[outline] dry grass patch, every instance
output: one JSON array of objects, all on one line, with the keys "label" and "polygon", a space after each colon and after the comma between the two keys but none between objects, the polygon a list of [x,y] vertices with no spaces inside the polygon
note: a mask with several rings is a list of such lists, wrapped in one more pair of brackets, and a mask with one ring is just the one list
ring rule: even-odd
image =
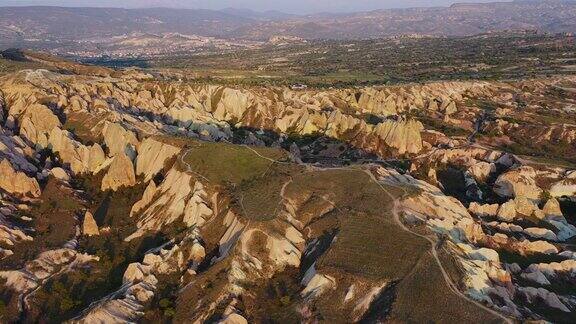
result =
[{"label": "dry grass patch", "polygon": [[503,322],[500,318],[487,312],[468,300],[460,297],[450,291],[435,260],[430,252],[426,252],[421,260],[410,275],[400,282],[397,287],[396,299],[393,305],[389,320],[393,322],[434,323],[498,323]]}]

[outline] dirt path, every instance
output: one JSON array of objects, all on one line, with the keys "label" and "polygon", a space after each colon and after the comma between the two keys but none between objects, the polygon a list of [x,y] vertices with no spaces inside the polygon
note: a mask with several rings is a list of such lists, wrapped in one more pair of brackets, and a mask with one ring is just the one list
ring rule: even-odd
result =
[{"label": "dirt path", "polygon": [[365,170],[364,172],[369,175],[372,180],[378,185],[389,198],[393,200],[393,207],[392,212],[395,223],[403,229],[403,230],[428,241],[431,245],[431,252],[435,260],[441,271],[443,277],[450,290],[456,295],[472,303],[486,311],[502,319],[504,322],[512,324],[514,321],[498,312],[476,301],[469,298],[461,292],[458,289],[449,276],[438,256],[436,240],[433,237],[420,234],[412,231],[403,224],[400,218],[400,200],[404,199],[408,194],[405,188],[398,187],[404,191],[404,195],[398,198],[391,194],[375,177],[369,170]]},{"label": "dirt path", "polygon": [[200,177],[208,183],[210,183],[210,180],[201,174],[198,173],[192,170],[191,166],[186,162],[185,163],[185,158],[193,149],[194,148],[189,148],[191,149],[186,150],[184,154],[180,155],[180,163],[186,167],[186,171],[191,173],[199,177]]},{"label": "dirt path", "polygon": [[249,150],[259,157],[269,161],[273,163],[284,164],[295,164],[292,162],[287,162],[275,160],[265,156],[261,154],[253,148],[247,145],[239,145],[241,146],[248,149]]}]

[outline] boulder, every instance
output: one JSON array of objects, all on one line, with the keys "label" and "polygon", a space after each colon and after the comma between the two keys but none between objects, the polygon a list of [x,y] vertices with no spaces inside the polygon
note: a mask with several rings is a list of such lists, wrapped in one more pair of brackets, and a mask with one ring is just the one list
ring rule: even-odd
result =
[{"label": "boulder", "polygon": [[193,193],[186,206],[183,221],[187,226],[202,226],[205,222],[214,212],[207,206],[208,196],[201,182],[196,182],[194,186]]},{"label": "boulder", "polygon": [[570,311],[560,300],[556,294],[547,290],[543,288],[525,287],[519,287],[518,292],[526,299],[529,304],[533,304],[538,302],[542,302],[549,307],[568,313]]},{"label": "boulder", "polygon": [[99,169],[105,162],[106,161],[106,157],[104,151],[100,145],[96,143],[89,148],[89,153],[87,166],[89,171],[93,173],[95,173],[100,170]]},{"label": "boulder", "polygon": [[190,259],[195,262],[198,263],[200,262],[205,258],[206,254],[205,248],[198,242],[194,242],[194,244],[191,249],[190,252]]},{"label": "boulder", "polygon": [[558,249],[554,245],[545,241],[522,241],[518,243],[520,251],[523,255],[538,254],[558,254]]},{"label": "boulder", "polygon": [[480,161],[468,169],[468,171],[476,180],[477,181],[482,183],[486,181],[490,175],[496,171],[496,166],[495,164],[482,161]]},{"label": "boulder", "polygon": [[535,264],[531,264],[526,270],[526,272],[539,272],[543,274],[546,278],[553,279],[559,275],[563,275],[569,277],[576,277],[576,260],[571,259],[569,260],[565,260],[561,262],[543,263]]},{"label": "boulder", "polygon": [[515,219],[516,215],[516,205],[513,200],[511,200],[501,205],[499,209],[497,214],[497,218],[502,221],[509,222],[513,221]]},{"label": "boulder", "polygon": [[414,154],[419,153],[422,149],[422,140],[420,132],[425,128],[423,126],[419,121],[413,120],[398,122],[388,120],[377,125],[374,129],[374,133],[380,137],[384,141],[386,145],[397,150],[399,154]]},{"label": "boulder", "polygon": [[50,174],[55,178],[64,181],[69,181],[70,179],[70,177],[67,172],[64,169],[57,167],[50,170]]},{"label": "boulder", "polygon": [[123,276],[123,282],[126,283],[133,283],[144,280],[146,276],[147,276],[149,272],[148,270],[149,266],[143,266],[142,264],[138,263],[131,263],[127,267]]},{"label": "boulder", "polygon": [[511,223],[494,221],[486,224],[487,225],[491,227],[493,227],[501,231],[509,233],[523,233],[525,229],[518,225]]},{"label": "boulder", "polygon": [[156,192],[157,188],[157,187],[154,181],[150,181],[143,194],[143,195],[142,199],[137,202],[133,205],[130,214],[131,218],[132,217],[137,213],[150,204]]},{"label": "boulder", "polygon": [[552,284],[550,282],[542,272],[538,271],[532,271],[534,272],[530,272],[522,273],[520,276],[524,279],[534,282],[540,285],[548,285]]},{"label": "boulder", "polygon": [[564,218],[558,200],[554,198],[552,198],[547,201],[542,210],[547,218]]},{"label": "boulder", "polygon": [[247,324],[248,322],[244,317],[238,314],[234,313],[232,313],[225,317],[217,323],[222,324]]},{"label": "boulder", "polygon": [[565,241],[575,236],[576,236],[576,226],[573,225],[567,222],[568,221],[564,218],[560,219],[546,219],[545,221],[550,225],[555,228],[555,231],[559,241]]},{"label": "boulder", "polygon": [[451,115],[457,112],[457,107],[454,101],[450,101],[446,106],[444,110],[444,113],[447,115]]},{"label": "boulder", "polygon": [[519,218],[523,218],[534,223],[538,223],[545,218],[544,212],[541,210],[539,208],[533,201],[523,197],[519,197],[514,200],[516,206],[517,216]]},{"label": "boulder", "polygon": [[513,155],[509,153],[505,153],[497,159],[496,163],[507,168],[513,167],[515,165],[519,163],[516,157]]},{"label": "boulder", "polygon": [[33,104],[28,106],[22,116],[20,131],[22,137],[27,139],[32,143],[40,145],[41,147],[45,147],[48,143],[47,136],[51,131],[52,129],[62,126],[57,116],[46,106],[38,104]]},{"label": "boulder", "polygon": [[478,249],[474,249],[466,250],[464,251],[468,254],[467,255],[471,260],[488,261],[499,263],[500,259],[498,253],[494,250],[486,248],[480,248]]},{"label": "boulder", "polygon": [[88,172],[97,172],[105,160],[104,152],[103,151],[99,144],[95,144],[90,147],[85,146],[81,143],[74,140],[69,132],[55,127],[50,133],[49,138],[49,146],[56,154],[57,152],[63,163],[68,164],[74,174],[82,174]]},{"label": "boulder", "polygon": [[564,179],[563,179],[551,185],[549,192],[552,197],[572,196],[576,195],[576,171],[570,171],[565,174]]},{"label": "boulder", "polygon": [[149,286],[148,286],[144,284],[137,284],[132,286],[127,290],[126,295],[134,298],[141,304],[147,304],[154,296],[154,291],[149,289]]},{"label": "boulder", "polygon": [[558,239],[555,233],[548,229],[536,227],[530,227],[532,228],[528,228],[524,229],[524,233],[529,236],[534,238],[550,240],[551,241],[557,241]]}]

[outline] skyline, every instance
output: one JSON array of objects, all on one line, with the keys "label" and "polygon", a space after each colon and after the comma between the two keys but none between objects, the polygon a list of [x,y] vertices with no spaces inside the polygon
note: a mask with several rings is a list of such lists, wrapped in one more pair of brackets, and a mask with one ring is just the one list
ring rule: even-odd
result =
[{"label": "skyline", "polygon": [[394,0],[359,0],[355,1],[345,0],[294,0],[289,2],[281,1],[251,0],[216,0],[212,1],[194,0],[122,0],[118,1],[108,0],[97,1],[93,0],[4,0],[0,0],[0,7],[15,6],[51,6],[74,7],[102,7],[125,8],[138,8],[161,7],[220,10],[229,8],[242,9],[247,9],[261,12],[268,11],[279,11],[288,13],[305,14],[324,12],[354,12],[384,9],[419,7],[449,6],[455,3],[472,3],[505,2],[505,1],[467,0],[456,1],[450,0],[408,0],[404,1]]}]

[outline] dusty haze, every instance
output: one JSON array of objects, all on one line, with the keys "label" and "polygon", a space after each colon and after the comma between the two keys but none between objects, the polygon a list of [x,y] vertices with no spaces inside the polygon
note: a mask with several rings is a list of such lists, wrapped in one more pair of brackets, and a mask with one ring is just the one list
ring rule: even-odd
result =
[{"label": "dusty haze", "polygon": [[119,1],[105,0],[101,1],[91,0],[51,0],[47,1],[41,0],[28,0],[22,1],[9,0],[5,1],[0,1],[0,6],[20,6],[37,5],[81,7],[85,6],[100,7],[120,7],[131,8],[154,7],[177,7],[210,9],[241,8],[262,11],[275,10],[293,13],[336,12],[347,12],[394,8],[448,6],[454,3],[481,3],[490,1],[477,0],[473,1],[465,0],[458,1],[444,0],[359,0],[355,1],[345,0],[306,0],[284,1],[275,0],[271,1],[265,0],[216,0],[212,1],[198,0],[127,0]]}]

